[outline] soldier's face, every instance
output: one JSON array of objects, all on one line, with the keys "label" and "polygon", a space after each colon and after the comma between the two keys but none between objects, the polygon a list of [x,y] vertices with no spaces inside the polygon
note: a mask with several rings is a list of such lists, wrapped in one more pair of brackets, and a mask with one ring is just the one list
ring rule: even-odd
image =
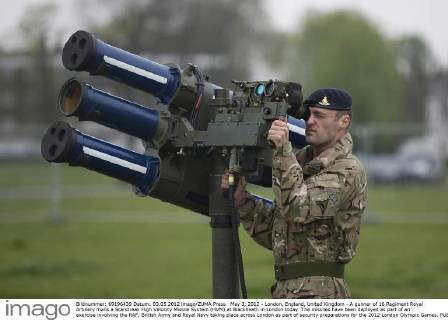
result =
[{"label": "soldier's face", "polygon": [[324,147],[328,145],[330,146],[338,140],[339,138],[338,132],[340,131],[340,126],[338,122],[337,113],[335,110],[331,110],[315,107],[309,107],[310,115],[306,123],[306,141],[310,144],[317,147]]}]

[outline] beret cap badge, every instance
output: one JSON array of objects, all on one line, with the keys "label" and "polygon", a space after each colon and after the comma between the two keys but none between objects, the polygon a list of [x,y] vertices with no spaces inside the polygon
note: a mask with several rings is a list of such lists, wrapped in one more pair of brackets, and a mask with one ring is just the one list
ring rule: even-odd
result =
[{"label": "beret cap badge", "polygon": [[319,102],[318,103],[319,105],[324,106],[329,106],[330,104],[328,100],[327,96],[324,96],[322,100]]}]

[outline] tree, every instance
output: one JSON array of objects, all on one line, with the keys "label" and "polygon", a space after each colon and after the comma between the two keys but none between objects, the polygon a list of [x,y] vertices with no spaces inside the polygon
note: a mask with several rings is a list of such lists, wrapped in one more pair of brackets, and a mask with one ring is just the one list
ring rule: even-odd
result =
[{"label": "tree", "polygon": [[327,87],[335,87],[344,88],[352,94],[354,107],[354,114],[357,123],[373,121],[388,121],[401,119],[403,111],[402,106],[402,99],[403,85],[397,69],[397,54],[392,43],[385,39],[374,25],[359,13],[352,11],[338,11],[324,14],[319,12],[310,11],[304,21],[301,32],[296,33],[290,38],[288,55],[286,59],[290,77],[303,84],[305,93],[308,94],[318,88]]},{"label": "tree", "polygon": [[434,60],[429,49],[423,39],[417,36],[406,36],[396,41],[399,63],[399,69],[404,81],[404,105],[405,115],[408,120],[415,123],[422,123],[425,119],[425,105],[427,102],[429,91],[430,74],[434,74],[431,71],[434,65]]},{"label": "tree", "polygon": [[149,55],[148,57],[159,56],[171,58],[171,61],[157,61],[162,63],[173,62],[185,67],[187,63],[192,62],[202,68],[205,73],[211,76],[213,82],[227,87],[231,86],[230,79],[248,79],[251,65],[250,53],[256,44],[261,42],[270,32],[269,26],[266,22],[265,14],[257,1],[221,0],[212,1],[204,0],[165,0],[163,1],[134,1],[130,2],[108,1],[115,13],[106,25],[98,26],[96,32],[102,39],[132,52]]},{"label": "tree", "polygon": [[[16,103],[16,119],[20,122],[46,122],[57,117],[56,101],[55,68],[53,67],[54,49],[49,44],[47,36],[51,27],[52,18],[56,12],[57,8],[54,3],[47,2],[28,6],[20,21],[19,26],[24,42],[25,47],[23,53],[28,63],[15,71],[14,84],[13,83]],[[28,72],[28,76],[24,77],[24,71]]]}]

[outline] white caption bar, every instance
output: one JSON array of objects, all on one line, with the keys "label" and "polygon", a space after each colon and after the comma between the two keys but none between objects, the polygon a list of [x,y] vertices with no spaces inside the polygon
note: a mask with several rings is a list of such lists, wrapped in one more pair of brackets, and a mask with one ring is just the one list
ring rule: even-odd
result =
[{"label": "white caption bar", "polygon": [[448,299],[397,299],[393,300],[379,299],[353,299],[341,300],[329,299],[313,301],[288,299],[187,299],[83,299],[0,299],[0,319],[14,320],[58,319],[62,320],[83,319],[128,319],[137,320],[158,319],[162,318],[169,319],[233,319],[237,320],[258,319],[342,319],[384,320],[393,319],[448,319]]},{"label": "white caption bar", "polygon": [[104,56],[104,61],[109,64],[128,71],[139,75],[145,77],[163,84],[167,84],[167,78],[161,76],[151,72],[134,66],[118,60],[107,56]]},{"label": "white caption bar", "polygon": [[289,123],[287,124],[290,131],[297,133],[301,135],[305,136],[305,129],[294,125]]},{"label": "white caption bar", "polygon": [[116,157],[110,155],[90,148],[83,146],[83,152],[88,155],[101,159],[120,166],[125,167],[131,170],[146,174],[147,170],[147,168]]}]

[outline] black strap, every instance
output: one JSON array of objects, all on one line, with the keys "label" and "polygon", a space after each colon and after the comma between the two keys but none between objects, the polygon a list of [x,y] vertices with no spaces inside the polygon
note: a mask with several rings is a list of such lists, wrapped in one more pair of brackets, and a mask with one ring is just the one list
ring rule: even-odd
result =
[{"label": "black strap", "polygon": [[195,65],[191,65],[193,73],[195,76],[197,80],[196,84],[197,88],[197,91],[193,108],[193,110],[190,117],[190,121],[193,126],[193,128],[196,128],[196,119],[199,113],[199,110],[201,103],[203,95],[204,87],[204,82],[203,75],[200,69]]},{"label": "black strap", "polygon": [[234,186],[229,186],[229,198],[232,211],[231,214],[232,227],[232,231],[234,239],[235,249],[236,261],[239,274],[239,279],[242,296],[243,300],[248,298],[246,285],[245,280],[244,269],[242,256],[239,235],[238,231],[239,221],[239,213],[235,206],[234,199],[234,193],[235,191]]},{"label": "black strap", "polygon": [[321,262],[296,262],[298,263],[293,263],[275,266],[275,276],[277,280],[286,280],[314,276],[326,276],[340,278],[344,279],[344,264],[339,263]]},{"label": "black strap", "polygon": [[213,228],[230,228],[232,227],[232,223],[231,218],[229,215],[212,215],[210,221],[210,226]]}]

